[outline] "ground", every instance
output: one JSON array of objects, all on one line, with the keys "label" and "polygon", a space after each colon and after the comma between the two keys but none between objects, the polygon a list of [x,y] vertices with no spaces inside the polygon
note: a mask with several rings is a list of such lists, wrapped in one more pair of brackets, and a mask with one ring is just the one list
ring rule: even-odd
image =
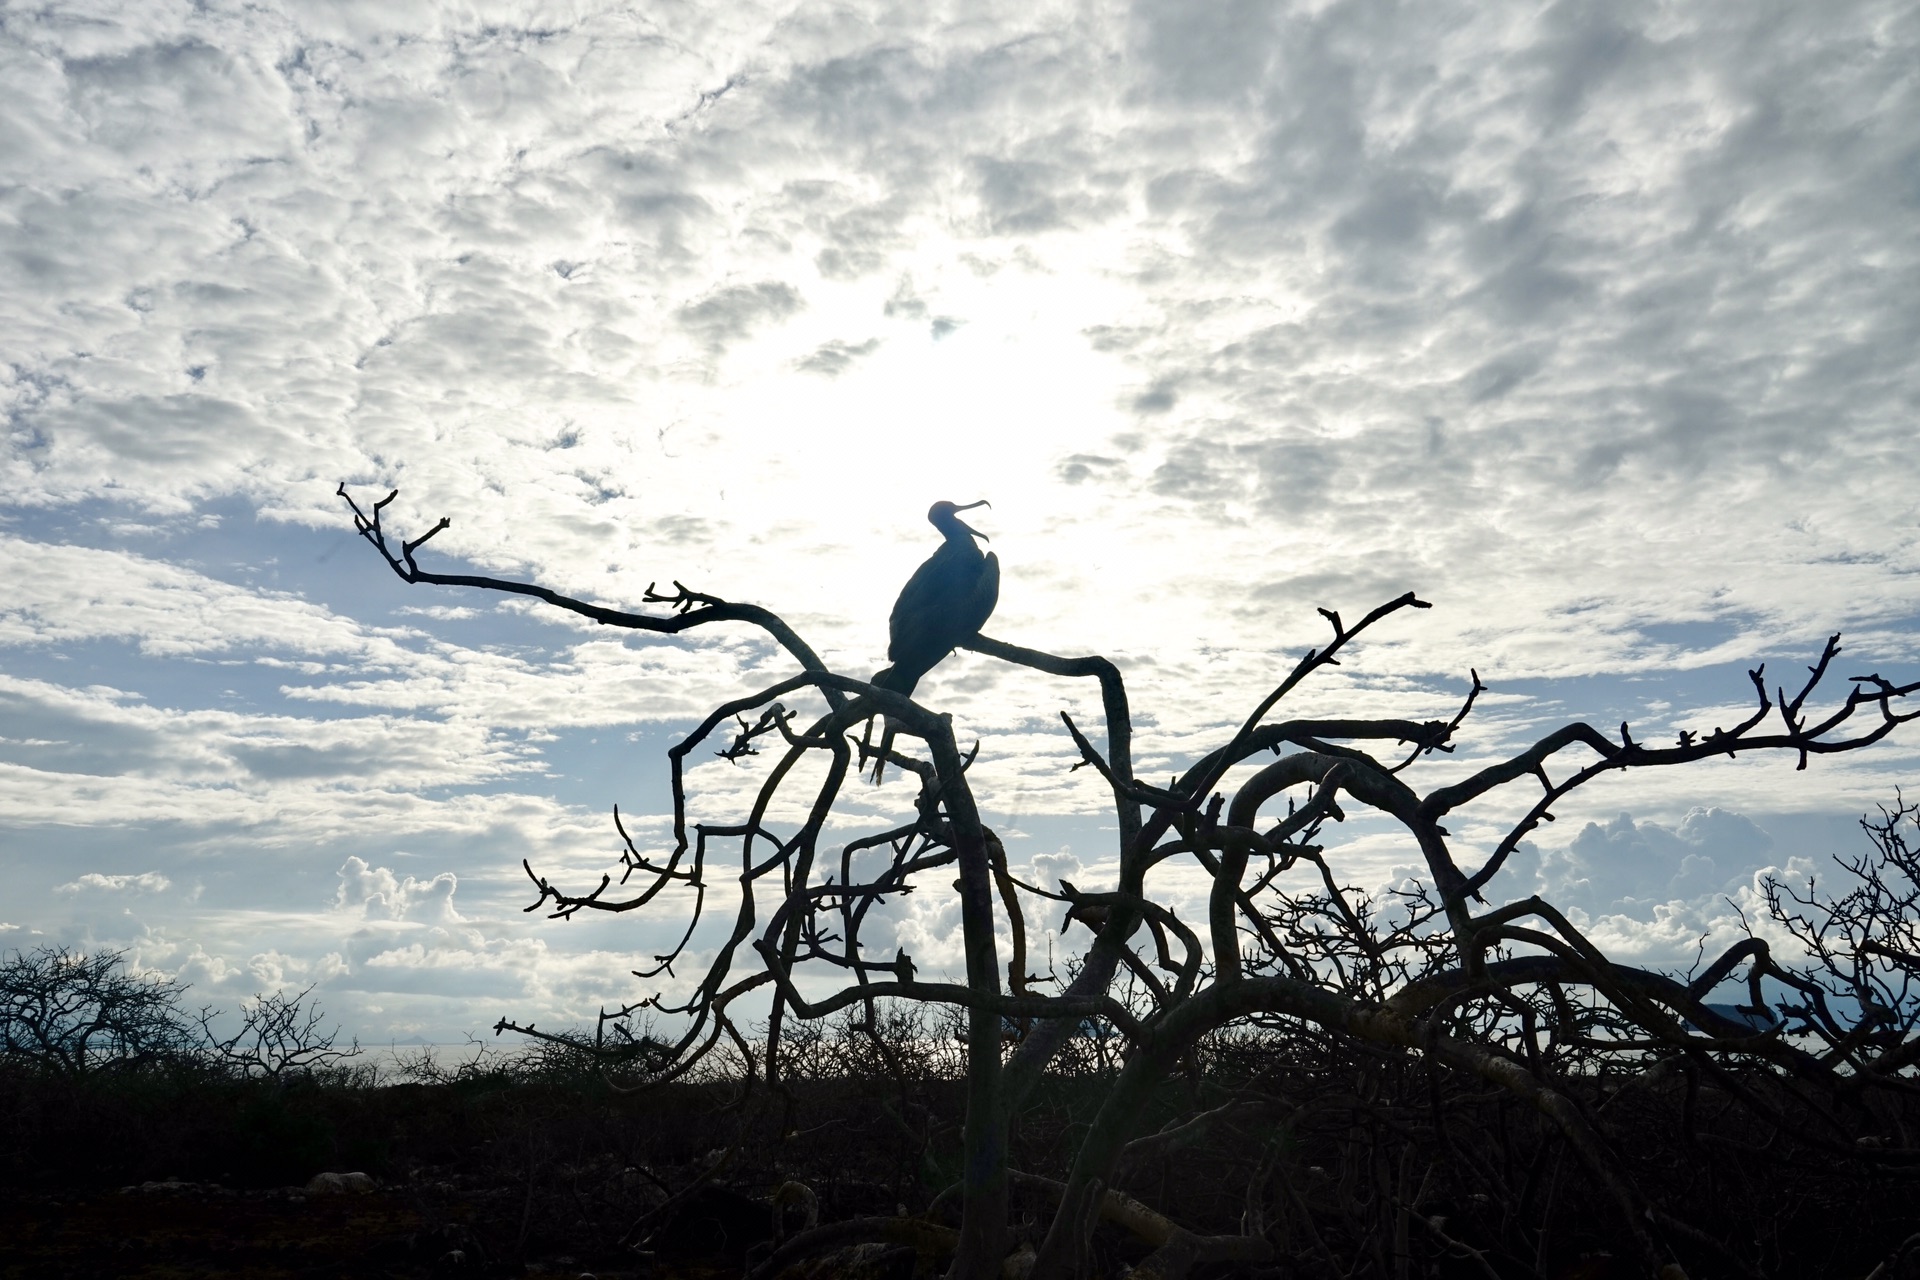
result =
[{"label": "ground", "polygon": [[520,1216],[505,1188],[457,1192],[387,1187],[365,1194],[307,1196],[292,1188],[242,1192],[211,1184],[166,1182],[121,1191],[17,1195],[0,1202],[0,1279],[124,1277],[146,1280],[309,1280],[516,1275],[577,1277],[587,1272],[600,1280],[738,1280],[738,1262],[556,1254],[510,1268],[487,1258],[469,1223]]}]

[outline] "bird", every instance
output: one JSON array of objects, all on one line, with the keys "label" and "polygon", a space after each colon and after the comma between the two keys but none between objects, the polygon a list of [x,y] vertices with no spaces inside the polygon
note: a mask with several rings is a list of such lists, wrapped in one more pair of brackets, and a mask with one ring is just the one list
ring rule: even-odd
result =
[{"label": "bird", "polygon": [[[990,540],[958,517],[960,512],[991,504],[984,499],[963,505],[943,500],[933,504],[926,519],[942,534],[943,543],[911,576],[897,598],[889,619],[889,666],[872,676],[872,685],[909,697],[921,678],[960,644],[978,633],[997,605],[1000,571],[996,554],[981,552],[974,539]],[[873,780],[879,782],[894,734],[890,725],[884,736]]]}]

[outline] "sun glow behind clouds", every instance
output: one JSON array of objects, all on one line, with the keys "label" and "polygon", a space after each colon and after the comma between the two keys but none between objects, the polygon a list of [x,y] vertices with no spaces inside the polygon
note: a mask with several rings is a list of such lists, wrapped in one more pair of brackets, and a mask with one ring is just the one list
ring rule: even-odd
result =
[{"label": "sun glow behind clouds", "polygon": [[[1119,290],[1096,278],[1047,272],[1008,263],[980,277],[959,264],[923,284],[924,276],[905,276],[916,305],[910,315],[884,316],[870,287],[827,290],[832,306],[729,361],[725,375],[735,379],[715,411],[714,430],[759,456],[745,471],[745,497],[768,500],[770,511],[812,497],[821,523],[866,522],[862,533],[903,532],[887,498],[897,495],[912,505],[936,483],[941,497],[992,496],[997,514],[1042,510],[1053,500],[1052,467],[1063,453],[1097,447],[1127,423],[1115,407],[1128,375],[1118,360],[1092,349],[1082,330],[1122,301]],[[877,348],[830,381],[795,367],[793,338],[814,339],[880,340]]]}]

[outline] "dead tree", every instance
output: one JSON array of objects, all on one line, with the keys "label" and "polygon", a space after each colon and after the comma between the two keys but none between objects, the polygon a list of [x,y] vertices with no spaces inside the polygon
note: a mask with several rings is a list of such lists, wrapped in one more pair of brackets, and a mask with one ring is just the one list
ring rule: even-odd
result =
[{"label": "dead tree", "polygon": [[[1580,1080],[1609,1065],[1637,1072],[1674,1059],[1743,1087],[1731,1068],[1751,1065],[1791,1089],[1912,1088],[1913,1041],[1845,1032],[1849,1054],[1813,1053],[1796,1037],[1706,1005],[1719,984],[1741,976],[1756,1007],[1768,979],[1813,995],[1759,937],[1744,938],[1688,980],[1614,961],[1551,903],[1534,896],[1492,907],[1486,895],[1514,850],[1573,792],[1596,777],[1759,753],[1812,757],[1868,747],[1920,712],[1901,708],[1919,686],[1862,675],[1824,712],[1809,706],[1840,650],[1836,635],[1792,694],[1751,671],[1755,707],[1736,725],[1684,731],[1664,746],[1569,723],[1509,758],[1437,785],[1415,786],[1416,766],[1448,753],[1484,687],[1476,674],[1451,720],[1285,718],[1285,698],[1387,617],[1428,606],[1409,592],[1350,624],[1328,609],[1329,640],[1306,654],[1224,742],[1163,788],[1136,775],[1127,691],[1118,668],[1102,657],[1063,657],[977,635],[963,647],[1062,679],[1097,680],[1104,710],[1104,744],[1063,713],[1063,729],[1109,788],[1118,835],[1118,883],[1103,889],[1027,884],[1013,875],[998,837],[982,824],[963,751],[947,718],[893,691],[832,671],[774,614],[685,588],[645,594],[661,615],[602,608],[526,583],[421,570],[415,552],[448,521],[396,546],[380,522],[393,493],[364,513],[341,488],[360,532],[404,581],[513,591],[612,625],[671,635],[723,621],[757,625],[796,660],[794,675],[720,705],[668,753],[674,806],[671,846],[655,853],[627,838],[621,872],[580,893],[526,870],[550,915],[633,911],[672,889],[691,895],[687,933],[638,978],[671,971],[726,879],[738,885],[729,933],[691,995],[676,1005],[653,996],[636,1003],[686,1022],[651,1079],[678,1079],[724,1043],[740,1056],[748,1081],[779,1088],[780,1045],[790,1023],[851,1011],[873,1022],[878,1000],[924,1002],[965,1011],[968,1049],[959,1230],[924,1221],[826,1225],[782,1244],[781,1260],[858,1237],[951,1254],[950,1276],[993,1277],[1009,1259],[1009,1186],[1042,1187],[1055,1205],[1042,1239],[1017,1262],[1037,1278],[1084,1274],[1089,1235],[1100,1220],[1122,1224],[1153,1249],[1133,1274],[1176,1277],[1202,1264],[1256,1265],[1273,1254],[1256,1214],[1225,1235],[1190,1231],[1115,1188],[1116,1167],[1138,1147],[1147,1098],[1210,1037],[1246,1024],[1288,1026],[1478,1079],[1544,1115],[1607,1198],[1647,1274],[1678,1275],[1680,1255],[1714,1245],[1709,1235],[1648,1200],[1575,1095]],[[1008,1168],[1009,1120],[1089,1021],[1112,1030],[1122,1062],[1062,1181]],[[1425,883],[1387,915],[1341,882],[1317,837],[1359,804],[1396,822],[1425,859]],[[964,983],[923,977],[909,954],[872,955],[861,931],[885,902],[952,883],[960,896],[966,963]],[[889,828],[830,843],[825,834],[843,787],[869,760],[854,728],[879,713],[920,750],[891,752],[884,761],[918,780],[912,813]],[[718,737],[729,760],[770,752],[772,762],[747,814],[719,826],[689,821],[687,762]],[[1032,911],[1061,909],[1095,934],[1072,979],[1051,993],[1037,989],[1024,939]],[[1457,850],[1446,825],[1450,816],[1519,787],[1536,796],[1492,848]],[[1153,890],[1153,875],[1176,865],[1198,865],[1211,885],[1204,919],[1186,920]],[[1842,1116],[1820,1106],[1814,1138],[1852,1150]],[[1392,1190],[1401,1226],[1451,1240],[1443,1229]],[[764,1029],[753,1034],[739,1012],[753,996],[772,999]],[[1896,1142],[1870,1152],[1888,1165],[1920,1161],[1920,1148]],[[791,704],[817,698],[826,709],[804,724]],[[776,796],[805,814],[798,822],[772,819]],[[1003,965],[996,925],[1012,944]],[[1779,1108],[1750,1089],[1752,1107]]]},{"label": "dead tree", "polygon": [[186,987],[176,981],[126,972],[124,951],[108,950],[80,954],[64,947],[44,946],[27,952],[15,951],[0,959],[0,1064],[24,1067],[74,1079],[104,1070],[121,1070],[190,1058],[197,1047],[177,1004]]},{"label": "dead tree", "polygon": [[1835,856],[1845,890],[1835,895],[1813,875],[1799,887],[1770,876],[1762,884],[1768,915],[1798,943],[1809,963],[1780,977],[1789,992],[1776,1006],[1792,1031],[1819,1047],[1822,1064],[1868,1079],[1893,1078],[1920,1063],[1920,951],[1920,851],[1909,838],[1920,817],[1920,807],[1897,795],[1894,806],[1860,820],[1871,847],[1867,854]]},{"label": "dead tree", "polygon": [[240,1026],[224,1037],[213,1026],[221,1011],[204,1006],[196,1017],[207,1059],[243,1077],[257,1077],[279,1082],[328,1070],[361,1054],[357,1037],[345,1048],[336,1048],[340,1028],[325,1029],[325,1015],[317,1003],[308,1003],[313,984],[296,993],[259,993],[239,1010]]}]

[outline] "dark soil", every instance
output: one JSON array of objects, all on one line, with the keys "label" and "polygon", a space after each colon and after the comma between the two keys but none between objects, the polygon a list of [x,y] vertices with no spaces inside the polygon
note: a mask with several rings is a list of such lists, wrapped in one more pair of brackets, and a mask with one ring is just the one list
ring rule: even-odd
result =
[{"label": "dark soil", "polygon": [[[769,1206],[701,1176],[711,1161],[724,1094],[691,1088],[640,1099],[613,1093],[592,1079],[555,1084],[488,1078],[370,1088],[221,1080],[190,1072],[79,1081],[0,1075],[0,1280],[18,1277],[363,1277],[628,1276],[670,1280],[741,1276],[747,1250],[771,1235]],[[307,1182],[321,1172],[369,1174],[373,1191],[309,1194]],[[693,1191],[668,1206],[668,1192]]]},{"label": "dark soil", "polygon": [[[0,1072],[0,1277],[580,1277],[688,1280],[739,1276],[770,1249],[776,1188],[804,1184],[822,1224],[914,1216],[953,1226],[962,1100],[957,1081],[850,1077],[796,1081],[783,1097],[732,1109],[729,1088],[688,1085],[620,1094],[598,1077],[482,1075],[395,1086],[221,1079],[186,1070],[77,1080]],[[1538,1114],[1498,1093],[1391,1062],[1331,1060],[1269,1072],[1270,1101],[1198,1136],[1123,1165],[1114,1185],[1197,1233],[1237,1233],[1257,1213],[1276,1252],[1264,1280],[1329,1275],[1328,1258],[1355,1276],[1599,1278],[1627,1274],[1616,1211]],[[1645,1194],[1695,1234],[1679,1235],[1692,1275],[1865,1275],[1884,1262],[1883,1280],[1920,1277],[1920,1250],[1898,1251],[1920,1227],[1920,1179],[1912,1169],[1793,1139],[1750,1117],[1708,1084],[1672,1080],[1582,1095]],[[1057,1180],[1103,1095],[1101,1079],[1051,1079],[1021,1112],[1011,1137],[1014,1168]],[[1220,1081],[1172,1078],[1139,1126],[1146,1134],[1231,1095]],[[1105,1223],[1093,1234],[1094,1274],[1116,1277],[1146,1254],[1139,1240]],[[1030,1179],[1011,1198],[1014,1237],[1035,1240],[1051,1218],[1051,1201]],[[368,1174],[372,1190],[310,1195],[307,1181],[324,1172]],[[1887,1106],[1878,1122],[1896,1146],[1920,1126],[1913,1106]],[[788,1274],[838,1275],[828,1254]],[[912,1271],[909,1251],[872,1274]],[[803,1227],[788,1203],[782,1229]],[[1216,1267],[1193,1280],[1236,1274]]]},{"label": "dark soil", "polygon": [[510,1260],[492,1257],[484,1245],[490,1226],[517,1207],[486,1191],[446,1193],[382,1187],[370,1193],[309,1196],[290,1190],[238,1191],[209,1184],[173,1182],[111,1192],[30,1193],[9,1197],[0,1206],[0,1277],[17,1280],[60,1277],[225,1278],[312,1280],[512,1275],[574,1277],[589,1273],[601,1280],[737,1280],[742,1266],[732,1250],[709,1248],[682,1232],[681,1249],[644,1258],[627,1251],[587,1248]]}]

